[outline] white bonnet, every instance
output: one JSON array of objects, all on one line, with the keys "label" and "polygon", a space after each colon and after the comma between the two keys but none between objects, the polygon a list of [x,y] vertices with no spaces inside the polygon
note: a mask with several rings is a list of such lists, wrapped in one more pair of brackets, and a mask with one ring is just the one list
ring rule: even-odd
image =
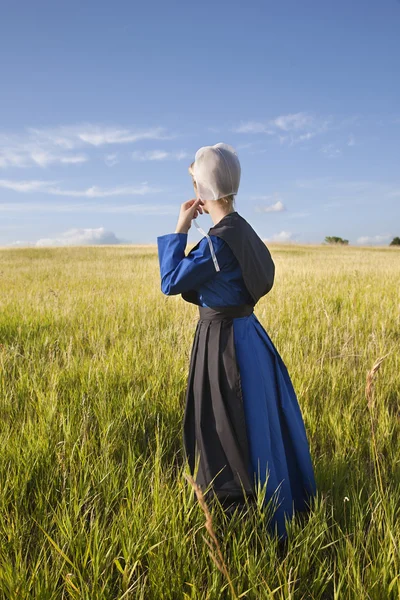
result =
[{"label": "white bonnet", "polygon": [[193,177],[196,183],[197,189],[197,197],[203,200],[217,200],[221,198],[232,194],[236,195],[239,187],[241,172],[241,166],[236,152],[232,146],[224,143],[218,143],[213,146],[206,146],[201,148],[196,152],[195,159],[193,166]]}]

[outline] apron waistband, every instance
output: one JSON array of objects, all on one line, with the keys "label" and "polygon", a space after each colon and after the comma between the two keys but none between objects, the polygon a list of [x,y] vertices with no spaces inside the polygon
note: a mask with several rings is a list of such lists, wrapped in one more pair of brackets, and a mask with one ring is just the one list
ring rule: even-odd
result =
[{"label": "apron waistband", "polygon": [[213,321],[220,321],[233,318],[238,318],[242,317],[249,316],[254,312],[254,307],[249,304],[241,304],[243,305],[231,306],[207,307],[199,306],[199,314],[200,320]]}]

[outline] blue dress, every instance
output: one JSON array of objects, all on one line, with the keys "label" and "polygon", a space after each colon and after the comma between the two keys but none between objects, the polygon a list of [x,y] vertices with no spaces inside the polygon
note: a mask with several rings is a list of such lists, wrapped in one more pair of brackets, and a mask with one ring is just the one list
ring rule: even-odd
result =
[{"label": "blue dress", "polygon": [[[270,338],[254,313],[248,316],[233,319],[234,342],[237,362],[240,374],[252,471],[251,476],[256,485],[266,483],[265,503],[271,501],[274,512],[271,522],[281,538],[286,537],[285,516],[289,518],[297,511],[308,511],[311,497],[316,494],[316,486],[308,442],[301,411],[287,368]],[[157,237],[162,292],[167,295],[180,294],[188,290],[197,290],[198,305],[211,307],[253,304],[252,299],[245,286],[239,264],[227,243],[219,237],[210,235],[220,268],[219,273],[215,269],[207,239],[203,237],[198,246],[186,257],[187,233],[172,233]]]}]

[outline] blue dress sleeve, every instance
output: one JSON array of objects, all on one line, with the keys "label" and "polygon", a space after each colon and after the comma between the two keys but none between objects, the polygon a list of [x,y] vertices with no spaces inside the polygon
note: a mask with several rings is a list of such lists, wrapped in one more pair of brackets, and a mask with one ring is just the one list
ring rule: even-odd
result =
[{"label": "blue dress sleeve", "polygon": [[[187,242],[187,234],[183,233],[172,233],[157,237],[158,254],[161,279],[161,289],[164,294],[169,295],[176,295],[194,289],[200,285],[211,279],[217,274],[212,257],[207,238],[205,237],[200,240],[198,247],[194,249],[185,257],[185,249]],[[220,268],[222,267],[221,260],[221,251],[224,247],[224,241],[216,236],[210,235]]]}]

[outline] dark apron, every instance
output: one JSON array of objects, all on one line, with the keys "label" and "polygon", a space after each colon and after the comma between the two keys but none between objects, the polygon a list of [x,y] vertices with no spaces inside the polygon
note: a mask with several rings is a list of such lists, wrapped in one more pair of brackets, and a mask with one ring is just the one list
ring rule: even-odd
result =
[{"label": "dark apron", "polygon": [[[206,498],[216,496],[228,512],[244,502],[245,497],[250,500],[255,500],[254,482],[251,467],[240,376],[236,359],[232,318],[250,315],[259,299],[270,291],[274,283],[275,266],[268,248],[252,227],[236,210],[224,216],[207,234],[218,236],[227,243],[239,263],[244,283],[249,293],[250,304],[210,308],[199,305],[198,292],[194,289],[182,293],[183,299],[199,306],[200,317],[197,325],[191,353],[183,428],[183,438],[186,455],[193,476],[196,458],[200,458],[196,481],[205,493]],[[200,242],[190,251],[198,248]]]},{"label": "dark apron", "polygon": [[245,304],[238,306],[231,306],[211,308],[199,306],[200,317],[197,324],[191,353],[183,427],[183,437],[185,453],[190,467],[191,474],[194,475],[197,459],[199,463],[196,479],[206,498],[212,500],[214,494],[228,511],[234,509],[238,504],[243,506],[245,496],[250,500],[255,500],[254,485],[252,475],[240,376],[235,351],[233,325],[233,318],[247,316],[253,314],[253,306]]}]

